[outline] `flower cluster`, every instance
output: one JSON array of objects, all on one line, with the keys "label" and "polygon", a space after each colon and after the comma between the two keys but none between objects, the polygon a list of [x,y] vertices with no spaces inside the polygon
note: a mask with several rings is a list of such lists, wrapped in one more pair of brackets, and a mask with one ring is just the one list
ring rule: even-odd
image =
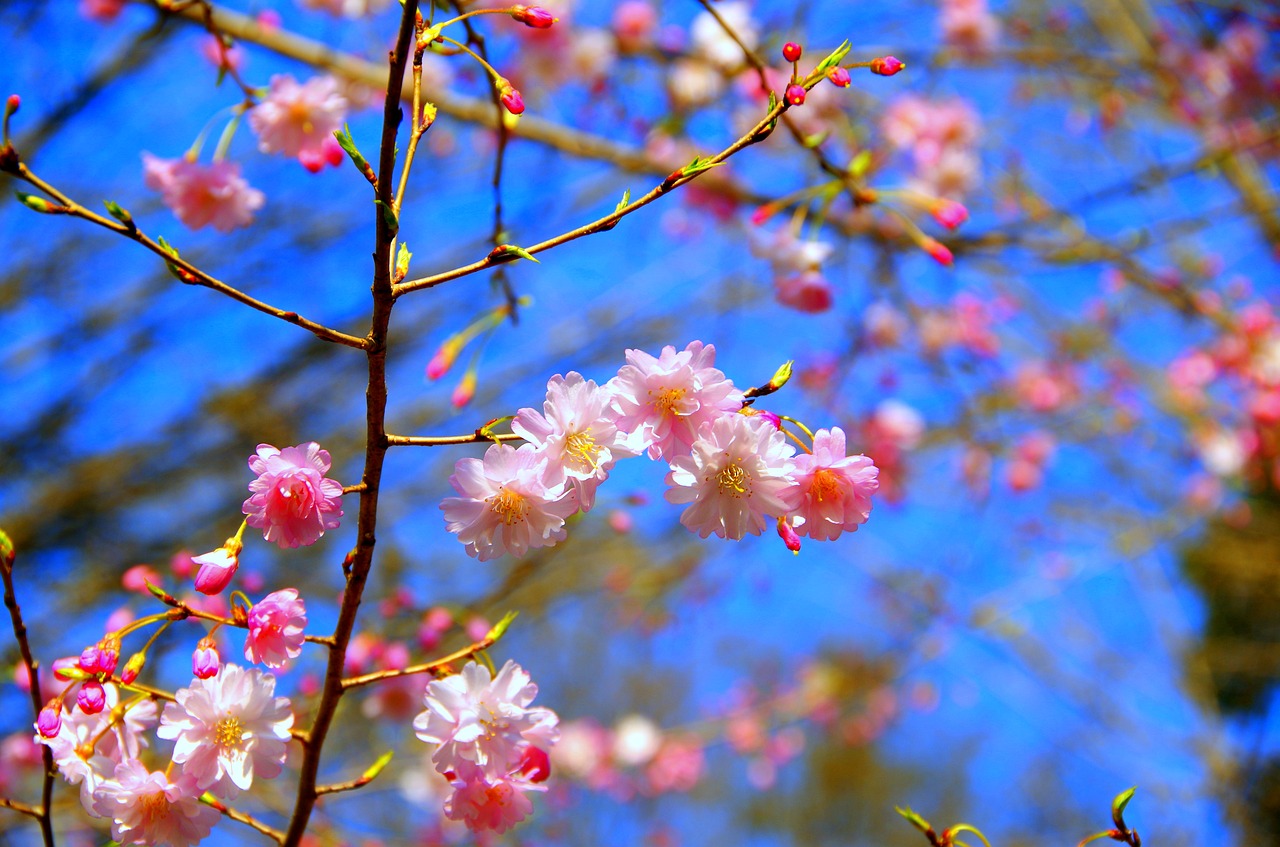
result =
[{"label": "flower cluster", "polygon": [[565,537],[564,523],[572,514],[592,508],[596,489],[619,458],[642,454],[669,463],[667,501],[686,505],[680,521],[693,532],[736,540],[765,532],[771,516],[790,549],[798,549],[800,536],[829,541],[867,521],[879,471],[867,456],[847,456],[845,433],[838,426],[811,434],[812,448],[798,458],[778,415],[749,409],[746,396],[715,365],[715,347],[694,340],[681,352],[668,345],[657,358],[640,350],[627,350],[626,364],[602,387],[576,373],[551,378],[543,413],[523,408],[515,417],[512,430],[527,442],[518,447],[495,443],[481,459],[460,459],[450,480],[458,495],[442,501],[446,526],[466,545],[468,553],[482,560],[553,545]]},{"label": "flower cluster", "polygon": [[225,233],[252,223],[254,213],[264,205],[265,197],[261,191],[253,188],[241,177],[239,165],[226,161],[216,161],[208,165],[202,165],[188,158],[164,159],[143,153],[144,181],[147,187],[161,193],[164,202],[183,224],[193,229],[211,226],[219,232]]},{"label": "flower cluster", "polygon": [[121,844],[168,845],[172,847],[189,847],[206,837],[220,818],[220,812],[199,800],[205,790],[227,799],[250,787],[255,777],[272,778],[281,773],[293,720],[289,699],[274,697],[275,677],[260,671],[227,664],[211,679],[193,679],[189,688],[180,689],[160,717],[157,737],[176,741],[169,768],[153,772],[140,758],[148,743],[145,733],[156,724],[156,701],[144,696],[122,703],[115,684],[102,684],[103,708],[96,713],[62,707],[55,728],[41,715],[34,740],[49,747],[60,773],[69,784],[80,786],[81,803],[90,815],[112,820],[112,837]]},{"label": "flower cluster", "polygon": [[537,687],[521,667],[509,660],[494,678],[487,667],[471,661],[457,674],[428,683],[424,698],[426,709],[413,721],[417,738],[438,746],[431,757],[436,770],[448,779],[454,791],[445,804],[445,814],[476,831],[504,832],[528,816],[532,806],[526,792],[546,789],[541,785],[550,775],[549,751],[559,736],[557,715],[549,709],[529,706],[537,694]]}]

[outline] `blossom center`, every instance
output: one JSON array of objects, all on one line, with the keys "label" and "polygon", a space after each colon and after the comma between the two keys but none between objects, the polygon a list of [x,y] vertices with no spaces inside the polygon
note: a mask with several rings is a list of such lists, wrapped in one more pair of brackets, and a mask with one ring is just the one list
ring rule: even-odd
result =
[{"label": "blossom center", "polygon": [[652,401],[653,408],[664,416],[680,414],[678,407],[686,393],[686,388],[663,388]]},{"label": "blossom center", "polygon": [[244,726],[240,720],[233,716],[227,716],[218,721],[214,729],[216,743],[221,747],[238,747],[243,738]]},{"label": "blossom center", "polygon": [[814,499],[819,502],[839,499],[841,489],[839,476],[833,470],[823,468],[817,471],[813,476],[810,490]]},{"label": "blossom center", "polygon": [[599,449],[590,432],[590,427],[585,430],[569,435],[565,440],[564,453],[575,463],[593,470],[597,468],[598,462],[597,456]]},{"label": "blossom center", "polygon": [[510,526],[524,521],[528,506],[522,495],[504,486],[498,493],[486,499],[492,512],[506,525]]},{"label": "blossom center", "polygon": [[163,819],[168,815],[170,803],[164,791],[157,791],[146,795],[141,800],[141,810],[144,821],[152,822]]},{"label": "blossom center", "polygon": [[726,496],[737,498],[747,493],[750,480],[748,474],[735,462],[728,465],[717,473],[715,479],[721,493]]}]

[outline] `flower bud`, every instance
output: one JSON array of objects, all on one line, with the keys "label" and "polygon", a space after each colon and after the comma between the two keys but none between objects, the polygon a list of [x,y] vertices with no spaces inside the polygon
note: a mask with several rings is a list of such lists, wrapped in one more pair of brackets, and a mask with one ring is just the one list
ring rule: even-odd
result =
[{"label": "flower bud", "polygon": [[801,540],[794,528],[785,517],[779,517],[777,524],[777,530],[786,547],[794,553],[792,554],[798,554],[801,547]]},{"label": "flower bud", "polygon": [[941,225],[950,229],[955,229],[967,220],[969,216],[967,208],[961,203],[945,199],[937,199],[930,208],[931,214]]},{"label": "flower bud", "polygon": [[95,679],[91,679],[83,682],[77,695],[77,703],[82,712],[87,715],[99,714],[106,706],[106,694],[102,684]]},{"label": "flower bud", "polygon": [[793,83],[786,88],[785,95],[785,100],[792,106],[797,106],[802,105],[805,101],[807,92],[803,86],[797,83]]},{"label": "flower bud", "polygon": [[5,114],[11,114],[16,113],[20,107],[21,102],[18,94],[10,94],[6,101]]},{"label": "flower bud", "polygon": [[130,684],[134,682],[145,664],[145,653],[136,653],[128,659],[120,674],[121,681],[126,684]]},{"label": "flower bud", "polygon": [[531,745],[525,751],[519,772],[528,778],[530,782],[537,783],[546,781],[551,773],[551,765],[549,756],[547,752],[538,747]]},{"label": "flower bud", "polygon": [[802,48],[799,44],[792,42],[788,42],[782,47],[782,52],[785,60],[793,63],[800,60],[802,53]]},{"label": "flower bud", "polygon": [[192,561],[200,566],[195,579],[195,589],[207,595],[215,595],[220,593],[228,586],[238,567],[238,550],[225,546],[200,556],[193,557]]},{"label": "flower bud", "polygon": [[542,29],[550,28],[558,19],[554,18],[550,12],[542,7],[534,6],[530,7],[522,5],[518,5],[512,8],[512,18],[530,27]]},{"label": "flower bud", "polygon": [[870,64],[870,69],[872,73],[885,76],[891,76],[896,74],[905,68],[905,63],[892,56],[874,58]]},{"label": "flower bud", "polygon": [[62,708],[62,702],[60,698],[56,698],[44,706],[38,714],[36,726],[41,736],[45,738],[53,738],[58,735],[62,724],[61,712]]},{"label": "flower bud", "polygon": [[75,657],[63,657],[53,661],[52,666],[55,679],[64,682],[68,682],[81,677],[74,672],[78,665],[78,659]]},{"label": "flower bud", "polygon": [[931,238],[926,237],[921,243],[921,247],[938,263],[946,267],[951,267],[954,263],[954,257],[952,251],[941,243]]},{"label": "flower bud", "polygon": [[452,405],[456,408],[461,408],[469,403],[473,397],[475,392],[477,380],[476,374],[473,370],[468,370],[453,391],[451,398]]},{"label": "flower bud", "polygon": [[119,638],[113,635],[108,635],[98,642],[97,646],[98,656],[98,666],[99,672],[108,676],[115,672],[118,663],[120,646]]},{"label": "flower bud", "polygon": [[851,83],[851,77],[848,69],[841,66],[836,66],[827,71],[827,78],[834,84],[839,87],[849,87]]},{"label": "flower bud", "polygon": [[99,665],[99,652],[96,645],[92,645],[84,648],[77,663],[81,670],[91,674],[96,674],[100,672]]},{"label": "flower bud", "polygon": [[499,78],[496,83],[500,97],[500,101],[511,115],[521,115],[525,108],[523,99],[519,91],[513,87],[507,79]]},{"label": "flower bud", "polygon": [[220,665],[220,657],[217,651],[216,646],[211,638],[205,637],[199,641],[192,657],[192,671],[194,676],[200,679],[208,679],[217,675]]}]

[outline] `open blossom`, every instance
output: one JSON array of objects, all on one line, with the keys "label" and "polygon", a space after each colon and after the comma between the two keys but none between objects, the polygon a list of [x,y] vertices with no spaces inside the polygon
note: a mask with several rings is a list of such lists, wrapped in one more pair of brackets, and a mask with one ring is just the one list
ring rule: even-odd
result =
[{"label": "open blossom", "polygon": [[532,804],[525,791],[546,789],[517,774],[493,776],[483,769],[469,763],[462,763],[451,779],[453,794],[445,801],[444,812],[449,819],[462,822],[474,832],[491,831],[501,834],[528,816],[532,810]]},{"label": "open blossom", "polygon": [[160,192],[164,203],[184,225],[192,229],[210,226],[223,234],[252,223],[254,212],[263,206],[266,198],[262,192],[252,188],[240,175],[239,165],[226,161],[214,162],[206,166],[184,158],[164,160],[143,152],[144,180],[147,187]]},{"label": "open blossom", "polygon": [[255,777],[273,778],[281,772],[294,719],[288,698],[274,697],[275,676],[260,671],[228,664],[223,666],[215,677],[205,680],[193,679],[190,686],[177,691],[175,701],[165,706],[157,736],[176,741],[172,761],[183,766],[183,774],[191,777],[199,791],[209,790],[225,799],[233,799],[240,791],[250,787]]},{"label": "open blossom", "polygon": [[529,706],[537,694],[537,686],[519,665],[509,660],[493,678],[485,665],[470,660],[460,673],[428,683],[424,698],[426,709],[414,719],[416,736],[425,742],[441,745],[432,758],[441,773],[457,773],[468,764],[475,765],[494,778],[504,777],[522,766],[527,749],[532,746],[547,752],[558,737],[558,716],[549,709]]},{"label": "open blossom", "polygon": [[313,441],[280,450],[268,444],[258,444],[257,453],[248,462],[251,471],[259,476],[248,486],[253,495],[244,501],[242,509],[249,526],[262,529],[264,538],[285,548],[311,545],[328,530],[338,527],[343,513],[341,508],[342,484],[324,476],[332,466],[330,454]]},{"label": "open blossom", "polygon": [[878,488],[878,470],[870,458],[863,455],[847,456],[846,451],[846,436],[842,429],[834,426],[831,430],[821,429],[815,433],[812,454],[800,454],[795,460],[795,479],[800,498],[795,510],[797,534],[821,541],[836,539],[844,531],[852,532],[868,519],[871,506],[871,496]]},{"label": "open blossom", "polygon": [[563,483],[547,484],[547,461],[531,444],[516,448],[497,443],[487,450],[483,459],[465,458],[457,462],[450,483],[460,496],[445,498],[441,504],[448,531],[457,534],[469,553],[484,562],[504,553],[522,556],[530,549],[551,546],[565,537],[564,521],[577,510],[576,499]]},{"label": "open blossom", "polygon": [[612,393],[573,371],[566,376],[556,375],[551,378],[543,408],[545,416],[530,408],[520,409],[511,425],[513,431],[534,445],[547,460],[552,481],[566,480],[576,493],[579,506],[585,512],[594,504],[595,490],[608,474],[617,459],[636,455],[626,447],[626,433],[619,431],[611,405]]},{"label": "open blossom", "polygon": [[270,594],[254,605],[247,614],[248,631],[245,649],[245,658],[251,662],[264,664],[272,668],[279,668],[300,654],[304,640],[304,629],[307,621],[305,605],[296,589],[288,588]]},{"label": "open blossom", "polygon": [[121,844],[155,845],[159,847],[190,847],[208,836],[221,817],[220,812],[199,800],[200,792],[186,775],[172,783],[164,772],[150,772],[140,761],[133,759],[117,765],[112,779],[103,782],[94,793],[94,813],[112,819],[112,839]]},{"label": "open blossom", "polygon": [[[81,785],[81,800],[87,810],[92,811],[94,793],[98,786],[113,773],[115,766],[123,761],[135,759],[147,744],[146,731],[156,723],[157,708],[154,701],[144,700],[128,709],[123,720],[104,733],[112,712],[119,702],[119,693],[116,685],[104,684],[106,707],[100,714],[90,715],[64,706],[60,716],[60,724],[54,737],[45,739],[38,731],[35,740],[49,747],[59,771],[70,785]],[[87,744],[96,737],[97,742],[91,750]]]},{"label": "open blossom", "polygon": [[291,157],[324,155],[325,140],[332,138],[334,132],[341,129],[349,105],[340,91],[338,81],[332,76],[319,76],[300,84],[289,74],[273,75],[268,96],[249,113],[250,126],[259,138],[259,149],[265,153],[279,152]]},{"label": "open blossom", "polygon": [[608,384],[614,395],[614,404],[619,414],[616,426],[632,435],[635,450],[646,450],[653,459],[687,454],[703,425],[737,412],[743,401],[743,394],[714,366],[715,348],[694,340],[680,353],[671,346],[664,347],[659,357],[634,349],[626,351],[626,363]]},{"label": "open blossom", "polygon": [[775,297],[779,303],[805,313],[819,313],[830,309],[834,296],[833,287],[820,271],[812,270],[784,277],[775,277]]},{"label": "open blossom", "polygon": [[670,486],[665,495],[669,502],[690,504],[681,515],[681,523],[704,538],[712,535],[737,540],[748,534],[759,535],[767,528],[766,515],[782,516],[790,511],[789,492],[793,486],[794,450],[787,442],[784,434],[759,417],[731,415],[719,419],[702,431],[689,456],[673,459],[666,481]]},{"label": "open blossom", "polygon": [[988,9],[986,0],[943,0],[940,16],[940,25],[944,42],[970,56],[980,56],[989,53],[994,47],[1000,31],[1000,22]]}]

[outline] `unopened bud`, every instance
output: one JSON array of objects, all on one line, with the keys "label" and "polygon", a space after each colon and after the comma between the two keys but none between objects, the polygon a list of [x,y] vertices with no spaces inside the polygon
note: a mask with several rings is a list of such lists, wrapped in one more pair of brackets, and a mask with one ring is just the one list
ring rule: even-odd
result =
[{"label": "unopened bud", "polygon": [[120,674],[121,681],[126,684],[130,684],[135,681],[144,666],[146,657],[144,653],[136,653],[128,659]]},{"label": "unopened bud", "polygon": [[62,708],[62,702],[60,698],[56,698],[44,706],[40,711],[37,718],[36,727],[42,737],[51,739],[58,735],[62,724],[61,712]]},{"label": "unopened bud", "polygon": [[15,94],[10,94],[6,101],[5,112],[7,116],[17,112],[20,107],[21,103],[19,95]]},{"label": "unopened bud", "polygon": [[792,106],[798,106],[803,104],[806,98],[807,92],[803,85],[797,83],[793,83],[786,88],[785,95],[785,100]]},{"label": "unopened bud", "polygon": [[801,540],[794,528],[785,517],[779,517],[777,524],[777,530],[786,547],[794,553],[798,555],[801,546]]},{"label": "unopened bud", "polygon": [[839,87],[849,87],[851,83],[851,77],[848,69],[841,66],[837,66],[830,69],[827,74],[828,79],[834,84]]},{"label": "unopened bud", "polygon": [[498,83],[498,89],[500,97],[500,101],[509,113],[513,115],[521,115],[525,109],[525,105],[522,97],[519,91],[512,86],[509,81],[505,79],[501,79]]},{"label": "unopened bud", "polygon": [[87,715],[99,714],[106,706],[106,694],[102,684],[95,679],[91,679],[83,682],[77,695],[77,704],[83,713]]},{"label": "unopened bud", "polygon": [[524,23],[529,27],[543,29],[550,28],[558,19],[554,18],[551,12],[541,7],[535,6],[530,7],[521,5],[512,8],[512,17],[517,21]]},{"label": "unopened bud", "polygon": [[217,675],[220,665],[220,657],[212,638],[206,637],[199,641],[192,657],[192,667],[193,675],[200,679],[208,679]]},{"label": "unopened bud", "polygon": [[477,379],[476,375],[474,371],[468,371],[463,377],[454,390],[451,397],[451,403],[456,408],[460,408],[468,404],[473,397],[475,392]]},{"label": "unopened bud", "polygon": [[931,214],[941,225],[950,229],[955,229],[965,222],[969,216],[969,212],[963,204],[948,199],[938,199],[930,208]]},{"label": "unopened bud", "polygon": [[931,238],[925,238],[921,243],[921,247],[938,263],[946,267],[951,267],[954,263],[954,257],[952,251],[941,243]]},{"label": "unopened bud", "polygon": [[885,76],[891,76],[896,74],[905,68],[906,64],[892,56],[874,58],[870,64],[870,69],[872,73]]},{"label": "unopened bud", "polygon": [[802,55],[802,48],[799,44],[792,42],[787,42],[781,50],[786,61],[793,63],[799,61]]},{"label": "unopened bud", "polygon": [[528,778],[530,782],[539,783],[546,781],[551,773],[551,765],[548,753],[537,746],[530,745],[526,750],[521,763],[520,773]]}]

